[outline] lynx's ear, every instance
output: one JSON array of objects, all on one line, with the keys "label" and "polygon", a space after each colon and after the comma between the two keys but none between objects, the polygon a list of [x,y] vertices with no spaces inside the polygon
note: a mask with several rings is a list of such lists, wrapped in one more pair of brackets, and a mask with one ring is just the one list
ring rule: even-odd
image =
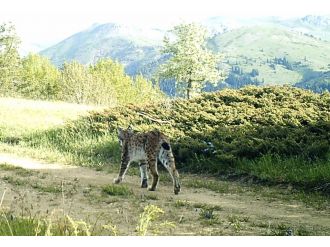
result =
[{"label": "lynx's ear", "polygon": [[133,132],[134,131],[132,125],[129,125],[127,129],[128,131]]},{"label": "lynx's ear", "polygon": [[120,138],[123,134],[123,129],[120,127],[117,128],[117,133]]}]

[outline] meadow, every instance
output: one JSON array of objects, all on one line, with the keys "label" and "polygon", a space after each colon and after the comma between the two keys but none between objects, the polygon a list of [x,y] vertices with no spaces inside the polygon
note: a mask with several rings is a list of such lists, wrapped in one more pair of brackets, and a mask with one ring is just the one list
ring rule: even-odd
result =
[{"label": "meadow", "polygon": [[[189,101],[180,99],[142,106],[134,106],[105,108],[55,102],[47,102],[7,98],[1,98],[0,152],[32,159],[37,163],[43,162],[70,165],[67,169],[32,169],[18,168],[13,164],[1,164],[1,219],[1,235],[291,235],[327,235],[329,231],[329,106],[330,98],[328,93],[318,94],[290,87],[251,87],[238,90],[226,90],[214,93],[206,93]],[[144,131],[157,128],[170,136],[182,182],[183,190],[179,196],[174,196],[170,178],[165,169],[160,169],[161,174],[159,191],[147,192],[139,187],[139,173],[136,165],[131,168],[124,183],[117,186],[111,184],[119,169],[120,151],[116,135],[116,128],[129,125],[139,131]]]}]

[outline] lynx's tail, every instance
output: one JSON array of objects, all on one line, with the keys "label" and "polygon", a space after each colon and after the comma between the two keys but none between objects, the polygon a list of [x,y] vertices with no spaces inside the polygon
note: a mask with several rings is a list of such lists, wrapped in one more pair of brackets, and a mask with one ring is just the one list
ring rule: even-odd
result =
[{"label": "lynx's tail", "polygon": [[161,147],[165,150],[169,151],[171,148],[169,144],[170,143],[164,142],[161,144]]},{"label": "lynx's tail", "polygon": [[176,169],[174,157],[172,152],[171,147],[169,143],[165,141],[163,141],[160,148],[159,157],[158,157],[161,162],[164,166],[169,172],[173,180],[174,189],[174,193],[177,194],[180,192],[180,184],[178,171]]}]

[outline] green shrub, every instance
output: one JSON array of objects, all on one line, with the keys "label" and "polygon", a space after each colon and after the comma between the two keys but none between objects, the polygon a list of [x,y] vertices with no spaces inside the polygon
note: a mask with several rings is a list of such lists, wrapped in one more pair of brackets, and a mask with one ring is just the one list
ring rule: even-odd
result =
[{"label": "green shrub", "polygon": [[[89,157],[103,157],[103,161],[107,160],[118,161],[120,153],[115,133],[118,126],[127,127],[131,124],[137,131],[146,131],[154,129],[159,129],[170,137],[177,165],[181,171],[200,172],[216,174],[221,173],[241,173],[245,170],[249,173],[257,174],[253,169],[245,169],[243,164],[257,168],[261,157],[282,157],[281,160],[298,160],[315,164],[319,161],[324,164],[328,163],[330,148],[330,93],[316,94],[299,88],[286,87],[246,87],[239,90],[225,90],[213,93],[205,93],[198,97],[188,100],[179,99],[156,104],[110,108],[101,112],[95,112],[74,122],[68,123],[66,127],[41,133],[39,137],[35,136],[29,140],[36,145],[47,145],[52,146],[61,151],[73,152],[80,156]],[[313,167],[323,172],[324,165]],[[299,162],[295,162],[293,167],[300,167]],[[278,179],[267,176],[272,180]],[[273,162],[278,163],[275,158]]]}]

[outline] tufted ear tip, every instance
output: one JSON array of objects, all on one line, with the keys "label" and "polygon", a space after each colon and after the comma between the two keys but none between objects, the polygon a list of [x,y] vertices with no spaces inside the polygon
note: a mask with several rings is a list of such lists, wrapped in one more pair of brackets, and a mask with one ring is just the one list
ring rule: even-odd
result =
[{"label": "tufted ear tip", "polygon": [[117,127],[117,132],[118,134],[122,133],[123,129],[121,127]]}]

